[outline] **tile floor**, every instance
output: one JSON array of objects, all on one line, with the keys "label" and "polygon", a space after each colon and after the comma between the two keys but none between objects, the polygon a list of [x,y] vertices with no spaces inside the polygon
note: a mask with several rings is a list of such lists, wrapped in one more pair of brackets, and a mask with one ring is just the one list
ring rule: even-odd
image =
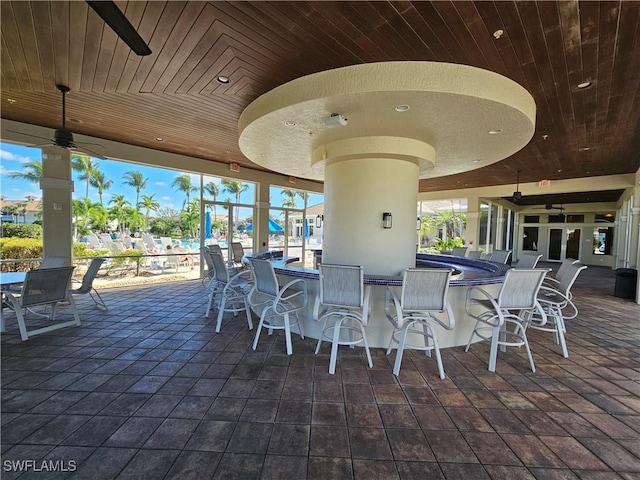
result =
[{"label": "tile floor", "polygon": [[[360,349],[342,349],[336,376],[327,375],[328,348],[314,356],[315,341],[294,339],[294,355],[286,357],[283,335],[263,336],[256,351],[250,350],[251,335],[243,318],[225,321],[221,334],[215,334],[213,321],[204,317],[206,293],[199,281],[101,290],[111,309],[106,314],[90,307],[87,297],[80,302],[83,327],[61,330],[22,343],[11,320],[9,333],[2,335],[2,478],[171,479],[350,479],[640,479],[640,307],[631,301],[612,297],[614,277],[610,269],[590,268],[578,279],[574,292],[581,315],[568,326],[569,359],[564,359],[547,333],[529,333],[538,372],[530,372],[523,352],[515,349],[499,356],[496,374],[487,371],[488,346],[475,344],[468,354],[461,347],[442,351],[448,378],[439,380],[434,360],[409,352],[398,379],[391,374],[392,360],[382,350],[374,349],[374,369],[367,369]],[[56,472],[16,472],[14,460],[33,460],[38,468],[59,464]]]}]

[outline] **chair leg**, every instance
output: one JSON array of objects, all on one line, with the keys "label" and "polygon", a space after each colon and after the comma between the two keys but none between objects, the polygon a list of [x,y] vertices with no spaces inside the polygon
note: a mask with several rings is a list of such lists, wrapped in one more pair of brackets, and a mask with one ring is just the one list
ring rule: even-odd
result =
[{"label": "chair leg", "polygon": [[337,359],[338,349],[339,343],[340,329],[344,320],[344,317],[339,317],[336,321],[334,325],[334,329],[332,343],[329,368],[329,374],[335,374],[335,370]]},{"label": "chair leg", "polygon": [[219,333],[221,328],[222,321],[225,308],[226,300],[226,299],[223,294],[221,301],[218,311],[218,313],[216,325],[216,333]]},{"label": "chair leg", "polygon": [[284,323],[285,337],[286,343],[287,355],[291,355],[292,353],[292,344],[291,335],[290,320],[289,315],[290,314],[286,313],[283,315],[284,319]]},{"label": "chair leg", "polygon": [[397,330],[394,330],[394,332],[392,332],[392,334],[390,338],[388,347],[386,351],[386,354],[389,355],[392,349],[392,347],[394,339],[394,335]]},{"label": "chair leg", "polygon": [[211,311],[214,298],[214,295],[215,291],[213,290],[210,291],[209,298],[207,308],[205,316],[208,317]]},{"label": "chair leg", "polygon": [[404,347],[406,340],[407,333],[410,323],[406,323],[401,330],[400,339],[398,343],[396,358],[393,371],[394,375],[398,376],[400,371]]},{"label": "chair leg", "polygon": [[92,299],[98,308],[105,310],[103,311],[108,311],[108,307],[103,299],[97,290],[94,287],[93,292],[94,292],[98,299],[97,301],[92,295],[91,290],[89,293]]},{"label": "chair leg", "polygon": [[[72,295],[68,295],[69,299],[68,300],[69,304],[72,309],[75,321],[74,324],[75,326],[79,326],[81,325],[81,321],[79,315],[75,301]],[[55,303],[53,307],[55,308]]]},{"label": "chair leg", "polygon": [[476,329],[478,328],[479,322],[480,321],[476,321],[476,323],[472,332],[469,338],[468,342],[464,351],[467,352],[468,352],[469,348],[470,348],[471,342],[475,333],[476,333]]},{"label": "chair leg", "polygon": [[435,352],[436,360],[438,368],[440,378],[443,379],[445,378],[445,374],[438,343],[435,331],[429,326],[429,328],[433,342],[433,348]]},{"label": "chair leg", "polygon": [[245,299],[245,308],[249,330],[253,330],[253,324],[252,319],[250,306]]},{"label": "chair leg", "polygon": [[497,356],[498,345],[498,341],[501,331],[501,327],[492,327],[492,335],[490,353],[489,364],[488,371],[495,372]]},{"label": "chair leg", "polygon": [[264,321],[266,314],[267,309],[264,309],[262,313],[261,314],[259,322],[256,330],[256,334],[254,338],[254,343],[253,341],[252,349],[254,350],[256,349],[260,334],[262,328],[264,323]]},{"label": "chair leg", "polygon": [[556,319],[556,326],[564,358],[568,358],[568,350],[566,345],[566,341],[564,333],[566,331],[565,327],[564,320],[561,313]]},{"label": "chair leg", "polygon": [[425,322],[421,322],[422,324],[423,334],[422,334],[424,341],[425,350],[425,354],[427,357],[431,357],[430,339],[433,335],[433,332],[431,328]]},{"label": "chair leg", "polygon": [[322,326],[320,335],[319,335],[318,340],[315,351],[316,356],[318,354],[321,347],[321,345],[326,327],[328,318],[328,316],[324,318],[324,321]]},{"label": "chair leg", "polygon": [[367,356],[369,368],[373,367],[372,357],[371,356],[369,347],[365,332],[365,328],[364,325],[360,324],[360,328],[364,345],[365,351]]},{"label": "chair leg", "polygon": [[535,373],[536,371],[532,355],[525,332],[522,329],[522,336],[526,350],[530,364],[532,372]]}]

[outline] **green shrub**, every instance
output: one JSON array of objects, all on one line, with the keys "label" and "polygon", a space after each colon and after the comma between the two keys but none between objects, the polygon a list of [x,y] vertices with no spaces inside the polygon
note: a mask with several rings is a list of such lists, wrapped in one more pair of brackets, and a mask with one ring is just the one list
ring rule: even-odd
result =
[{"label": "green shrub", "polygon": [[109,249],[102,249],[94,250],[90,248],[87,244],[79,242],[74,242],[73,247],[73,254],[74,258],[83,257],[95,257],[111,255]]},{"label": "green shrub", "polygon": [[42,226],[34,224],[22,224],[6,223],[2,223],[2,228],[1,237],[12,237],[25,238],[38,239],[42,238]]},{"label": "green shrub", "polygon": [[[41,258],[43,255],[42,241],[38,239],[12,237],[8,238],[0,238],[0,245],[1,257],[4,259],[14,259]],[[2,263],[2,271],[6,272],[17,271],[25,271],[38,266],[40,262],[37,261],[33,262],[28,262],[6,263]]]}]

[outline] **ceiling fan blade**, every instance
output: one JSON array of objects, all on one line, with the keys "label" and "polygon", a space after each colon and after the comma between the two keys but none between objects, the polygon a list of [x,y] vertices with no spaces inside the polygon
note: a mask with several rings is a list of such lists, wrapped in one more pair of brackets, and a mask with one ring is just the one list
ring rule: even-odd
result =
[{"label": "ceiling fan blade", "polygon": [[88,155],[88,156],[101,159],[103,160],[107,160],[107,158],[102,155],[91,150],[83,147],[78,146],[80,145],[76,145],[70,149],[73,151],[76,151],[82,154]]},{"label": "ceiling fan blade", "polygon": [[49,138],[47,138],[34,135],[16,131],[10,130],[5,130],[8,132],[14,133],[26,136],[43,140],[46,140],[50,142],[53,141]]},{"label": "ceiling fan blade", "polygon": [[124,14],[116,5],[113,1],[92,1],[86,0],[86,2],[105,22],[137,55],[142,56],[150,55],[152,52],[148,46],[129,21]]}]

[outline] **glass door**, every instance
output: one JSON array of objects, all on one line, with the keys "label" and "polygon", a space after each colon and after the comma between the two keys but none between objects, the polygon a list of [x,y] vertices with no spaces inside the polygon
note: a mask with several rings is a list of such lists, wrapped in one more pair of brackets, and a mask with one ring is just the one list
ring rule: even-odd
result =
[{"label": "glass door", "polygon": [[254,207],[228,202],[216,202],[204,201],[203,205],[204,217],[201,244],[206,245],[216,244],[220,246],[223,253],[223,256],[226,262],[230,257],[231,242],[240,242],[245,253],[249,253],[253,251],[253,239],[252,224],[254,212]]},{"label": "glass door", "polygon": [[571,258],[580,259],[580,247],[581,229],[571,228],[549,228],[549,236],[547,258],[550,261],[562,261],[567,258]]}]

